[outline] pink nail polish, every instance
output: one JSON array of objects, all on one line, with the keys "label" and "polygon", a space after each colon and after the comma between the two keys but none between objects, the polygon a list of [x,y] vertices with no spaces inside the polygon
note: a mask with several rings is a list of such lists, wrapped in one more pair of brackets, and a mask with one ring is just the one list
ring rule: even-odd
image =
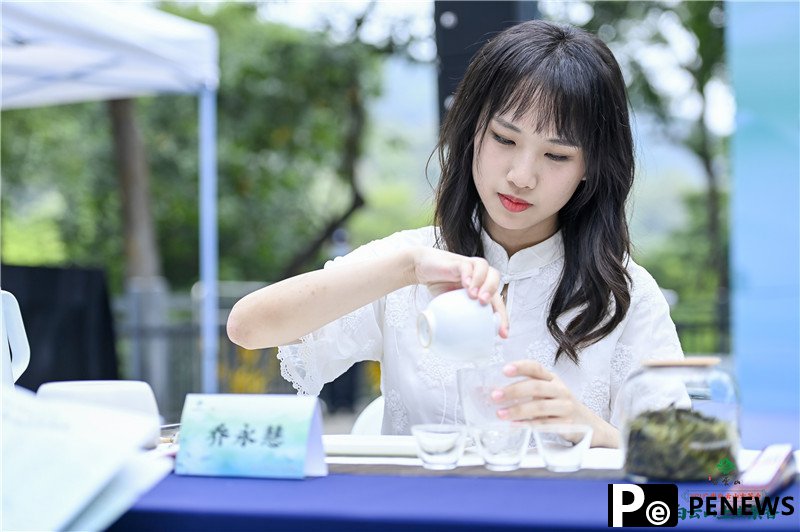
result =
[{"label": "pink nail polish", "polygon": [[492,399],[496,401],[501,400],[503,399],[504,395],[504,393],[500,390],[493,390],[491,394]]},{"label": "pink nail polish", "polygon": [[511,376],[515,374],[516,374],[517,370],[516,366],[512,365],[513,364],[508,364],[503,367],[503,370],[504,374]]},{"label": "pink nail polish", "polygon": [[508,410],[506,409],[501,409],[497,411],[497,416],[502,419],[505,419],[507,416],[508,418]]}]

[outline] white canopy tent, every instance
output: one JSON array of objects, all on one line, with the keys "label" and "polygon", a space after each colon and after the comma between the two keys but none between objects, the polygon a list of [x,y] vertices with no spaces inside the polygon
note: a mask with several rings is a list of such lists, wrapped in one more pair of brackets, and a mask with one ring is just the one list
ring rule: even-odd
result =
[{"label": "white canopy tent", "polygon": [[197,94],[199,99],[200,215],[200,279],[204,290],[201,313],[202,347],[202,388],[205,393],[217,392],[218,322],[217,273],[218,269],[216,197],[217,193],[216,152],[216,92],[218,85],[218,38],[212,28],[139,4],[100,2],[25,2],[3,1],[0,5],[2,29],[0,110],[100,100],[126,98],[168,92]]}]

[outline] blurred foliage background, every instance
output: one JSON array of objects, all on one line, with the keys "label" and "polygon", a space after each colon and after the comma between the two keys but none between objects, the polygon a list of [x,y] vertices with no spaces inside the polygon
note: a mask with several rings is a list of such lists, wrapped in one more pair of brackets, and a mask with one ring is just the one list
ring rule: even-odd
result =
[{"label": "blurred foliage background", "polygon": [[688,330],[706,322],[715,325],[703,328],[695,338],[693,349],[705,352],[726,352],[730,351],[729,330],[729,277],[727,200],[729,177],[729,136],[732,131],[733,105],[726,65],[724,30],[725,17],[724,3],[720,1],[690,2],[596,2],[575,11],[576,5],[542,3],[546,11],[550,5],[552,14],[583,26],[605,40],[621,64],[634,110],[653,119],[656,129],[650,141],[671,142],[689,151],[700,165],[703,181],[703,188],[686,190],[681,193],[686,217],[683,225],[663,235],[659,245],[635,256],[653,275],[662,287],[673,289],[678,294],[678,303],[673,310],[673,319]]},{"label": "blurred foliage background", "polygon": [[[319,266],[327,257],[326,238],[340,225],[348,229],[352,246],[401,230],[430,223],[431,204],[419,191],[431,191],[423,171],[400,179],[392,170],[409,156],[408,140],[371,121],[369,107],[382,93],[383,68],[389,58],[405,57],[416,36],[407,31],[391,31],[391,37],[377,44],[363,39],[359,27],[370,17],[374,4],[367,6],[344,37],[329,30],[312,31],[266,21],[259,14],[259,4],[223,3],[218,5],[162,4],[161,9],[214,26],[219,35],[221,79],[218,102],[219,220],[220,279],[270,281]],[[657,125],[658,135],[691,151],[705,173],[705,185],[681,191],[682,225],[648,238],[651,243],[634,257],[652,272],[662,287],[673,289],[680,299],[673,311],[676,322],[714,324],[712,333],[692,351],[727,350],[727,130],[714,127],[708,109],[721,89],[727,88],[724,49],[724,5],[720,2],[538,2],[542,16],[586,27],[606,40],[622,64],[636,113]],[[2,261],[15,264],[69,264],[101,266],[108,272],[113,293],[122,294],[126,281],[120,195],[106,103],[92,103],[2,112]],[[192,96],[163,95],[135,100],[151,177],[152,207],[163,274],[174,291],[187,291],[198,278],[197,100]],[[671,53],[671,70],[658,63]],[[663,80],[665,74],[679,80],[678,87]],[[366,161],[364,150],[379,154]]]}]

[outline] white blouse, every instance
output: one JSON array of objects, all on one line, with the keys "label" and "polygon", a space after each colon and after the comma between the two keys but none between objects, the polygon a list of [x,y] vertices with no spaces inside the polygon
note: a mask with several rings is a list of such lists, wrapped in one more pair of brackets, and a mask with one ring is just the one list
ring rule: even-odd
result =
[{"label": "white blouse", "polygon": [[[623,400],[619,391],[624,379],[646,359],[682,359],[683,354],[667,303],[655,281],[645,269],[630,260],[626,266],[632,280],[630,308],[622,322],[605,338],[579,351],[579,366],[563,355],[555,363],[556,343],[546,328],[547,313],[564,264],[563,242],[560,232],[540,244],[519,251],[511,257],[483,231],[482,238],[486,261],[500,272],[502,284],[508,284],[507,307],[510,324],[510,338],[497,340],[492,358],[495,362],[534,359],[558,375],[574,395],[602,419],[618,427]],[[464,423],[457,396],[456,370],[467,365],[445,359],[422,347],[417,339],[416,322],[418,313],[426,308],[433,296],[424,285],[414,285],[397,290],[303,337],[301,343],[279,347],[281,373],[301,394],[318,395],[324,383],[332,381],[357,361],[372,360],[381,362],[381,389],[385,402],[382,432],[386,434],[409,434],[411,425],[422,423]],[[434,246],[434,227],[397,232],[386,238],[371,242],[326,264],[324,268],[333,268],[381,255],[408,246]],[[635,401],[637,409],[646,404],[667,405],[675,400],[675,390],[638,390],[623,401]],[[577,313],[577,309],[561,316],[558,321],[563,328]]]}]

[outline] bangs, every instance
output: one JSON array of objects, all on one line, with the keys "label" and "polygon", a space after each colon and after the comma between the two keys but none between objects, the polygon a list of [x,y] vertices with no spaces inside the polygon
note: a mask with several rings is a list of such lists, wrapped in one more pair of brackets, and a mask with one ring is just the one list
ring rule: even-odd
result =
[{"label": "bangs", "polygon": [[515,121],[530,117],[537,134],[552,134],[578,147],[585,148],[591,137],[590,124],[596,123],[596,108],[592,103],[589,88],[597,85],[593,77],[575,58],[556,53],[543,58],[531,57],[526,61],[498,68],[492,81],[483,115],[479,122],[479,129],[484,132],[490,119],[499,115],[511,115]]}]

